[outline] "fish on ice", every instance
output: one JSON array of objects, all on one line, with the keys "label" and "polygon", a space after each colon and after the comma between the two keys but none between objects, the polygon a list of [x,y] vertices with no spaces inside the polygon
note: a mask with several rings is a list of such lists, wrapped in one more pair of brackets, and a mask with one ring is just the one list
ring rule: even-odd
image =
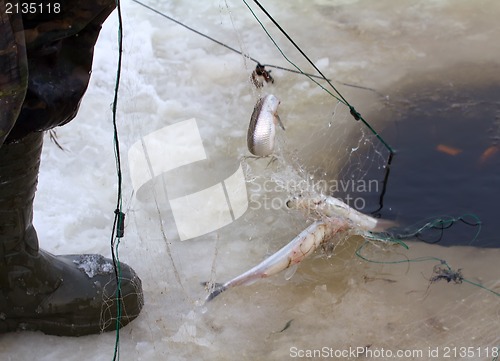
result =
[{"label": "fish on ice", "polygon": [[223,284],[215,284],[206,298],[206,302],[210,301],[226,290],[241,285],[249,285],[262,278],[268,277],[295,266],[321,246],[332,240],[336,234],[352,229],[357,231],[362,235],[366,232],[382,232],[395,225],[392,221],[377,219],[362,213],[350,207],[339,199],[328,196],[321,195],[313,197],[295,196],[287,202],[287,206],[292,209],[299,209],[317,213],[321,218],[310,225],[290,242],[275,253],[249,270]]},{"label": "fish on ice", "polygon": [[316,221],[309,226],[298,235],[290,242],[275,253],[251,269],[223,284],[216,284],[206,298],[206,302],[210,301],[223,292],[236,286],[251,284],[260,279],[271,276],[296,265],[316,250],[321,245],[329,241],[339,232],[347,228],[347,224],[341,219],[325,217],[325,219]]}]

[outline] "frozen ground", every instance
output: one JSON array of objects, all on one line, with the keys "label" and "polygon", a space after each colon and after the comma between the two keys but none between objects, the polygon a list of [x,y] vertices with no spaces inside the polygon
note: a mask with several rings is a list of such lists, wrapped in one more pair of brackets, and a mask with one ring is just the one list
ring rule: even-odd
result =
[{"label": "frozen ground", "polygon": [[[428,288],[434,262],[382,264],[367,263],[353,255],[361,240],[352,238],[329,258],[322,254],[305,261],[288,282],[282,275],[223,294],[207,307],[199,306],[206,294],[200,281],[224,281],[246,270],[283,245],[307,225],[303,217],[274,206],[251,209],[228,226],[190,240],[179,242],[171,214],[166,210],[167,196],[148,187],[133,196],[126,151],[142,137],[165,126],[195,117],[208,159],[191,168],[184,166],[164,176],[169,199],[209,187],[235,172],[242,155],[246,155],[246,129],[258,92],[247,82],[253,63],[170,22],[128,0],[123,2],[125,45],[119,123],[125,170],[124,206],[127,213],[126,235],[120,247],[121,260],[132,266],[142,277],[146,303],[139,318],[121,331],[121,360],[264,360],[284,360],[311,349],[345,350],[366,346],[370,350],[421,350],[424,354],[398,359],[432,359],[428,352],[437,349],[442,360],[447,348],[473,347],[475,359],[491,360],[486,350],[500,345],[500,298],[471,284],[436,283]],[[498,17],[500,5],[497,1],[339,1],[268,1],[262,2],[327,75],[335,79],[385,91],[420,72],[448,69],[463,62],[486,68],[500,59]],[[76,120],[56,131],[65,152],[46,139],[35,209],[35,220],[42,247],[54,253],[99,253],[109,256],[109,240],[115,201],[115,174],[110,107],[116,69],[116,13],[105,24],[97,46],[91,83]],[[273,69],[276,85],[263,88],[281,98],[280,114],[287,128],[285,145],[305,167],[331,175],[344,166],[333,156],[360,143],[351,118],[339,111],[330,97],[304,78]],[[178,1],[148,1],[150,5],[266,63],[289,66],[267,38],[241,1]],[[63,338],[34,333],[0,335],[1,360],[109,360],[113,356],[114,333],[77,338]],[[410,242],[409,252],[393,247],[368,251],[369,256],[383,261],[429,256],[446,259],[453,268],[462,268],[465,277],[499,292],[498,249],[478,249],[471,247],[443,247]],[[352,103],[380,129],[385,125],[382,101],[370,92],[341,87]],[[307,71],[312,70],[275,30],[271,31],[284,51]],[[249,160],[255,178],[267,171],[260,161]],[[375,155],[366,162],[360,159],[357,164],[382,164]],[[259,193],[254,183],[249,182],[249,193]],[[194,204],[192,217],[204,217],[194,210],[202,205]],[[449,359],[462,359],[451,352]],[[337,133],[329,132],[331,122]]]}]

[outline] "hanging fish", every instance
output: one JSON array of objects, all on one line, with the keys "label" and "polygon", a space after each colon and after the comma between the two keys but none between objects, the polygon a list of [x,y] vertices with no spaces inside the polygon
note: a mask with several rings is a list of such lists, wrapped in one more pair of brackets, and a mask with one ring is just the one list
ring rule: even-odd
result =
[{"label": "hanging fish", "polygon": [[284,131],[285,129],[277,113],[277,109],[281,101],[272,94],[268,94],[258,100],[255,106],[251,117],[247,135],[247,145],[250,152],[254,155],[261,157],[269,156],[273,153],[275,141],[276,129],[276,125],[279,125]]}]

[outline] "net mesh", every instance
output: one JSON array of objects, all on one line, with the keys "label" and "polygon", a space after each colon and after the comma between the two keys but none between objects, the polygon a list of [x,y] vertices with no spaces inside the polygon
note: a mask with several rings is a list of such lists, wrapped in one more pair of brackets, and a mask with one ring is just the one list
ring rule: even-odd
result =
[{"label": "net mesh", "polygon": [[[455,224],[461,213],[440,223],[433,214],[388,233],[345,237],[334,248],[321,249],[301,263],[296,273],[281,273],[246,287],[237,287],[204,305],[207,292],[202,282],[224,282],[244,272],[281,248],[310,224],[312,216],[286,208],[286,199],[301,192],[314,192],[335,196],[361,212],[398,221],[398,211],[381,205],[389,151],[363,123],[354,120],[348,108],[305,77],[278,69],[271,70],[275,83],[256,88],[249,79],[256,65],[246,56],[230,52],[131,3],[124,8],[125,22],[141,28],[139,32],[126,25],[119,131],[125,157],[124,208],[127,220],[124,239],[120,246],[120,259],[134,267],[143,281],[146,304],[141,316],[121,336],[121,352],[139,359],[281,359],[295,355],[340,357],[334,352],[357,349],[343,359],[355,359],[363,354],[367,359],[383,358],[381,349],[415,351],[399,359],[431,359],[437,349],[438,358],[467,359],[472,347],[475,359],[493,360],[500,341],[498,330],[500,319],[497,249],[429,245],[411,236],[424,226],[424,240],[432,240],[448,223]],[[380,75],[368,76],[365,59],[352,55],[359,51],[355,42],[342,48],[341,55],[322,46],[316,22],[340,31],[344,36],[371,40],[370,31],[382,32],[383,23],[346,20],[350,5],[331,6],[318,1],[309,21],[294,25],[296,11],[280,11],[280,4],[265,4],[301,43],[318,67],[343,80],[368,87],[395,79],[382,80]],[[150,5],[219,38],[264,63],[289,66],[243,4],[229,1],[197,4],[192,10],[173,2],[150,1]],[[281,100],[278,112],[287,130],[278,129],[275,158],[251,159],[246,146],[246,131],[256,99],[270,92]],[[338,84],[338,89],[380,133],[389,124],[391,109],[385,105],[392,100],[379,92]],[[104,89],[112,87],[115,63],[105,54],[96,53],[94,86]],[[314,71],[261,13],[256,12],[279,46],[305,73]],[[88,119],[81,132],[95,132],[96,126],[108,135],[110,130],[97,125],[98,114],[93,110],[101,104],[104,93],[90,94],[81,108]],[[85,158],[100,158],[92,142],[84,150]],[[112,336],[105,335],[96,350],[105,355],[105,344],[112,344]],[[410,29],[422,19],[407,15]],[[365,18],[381,11],[371,7],[362,14]],[[470,240],[478,229],[465,224]],[[114,48],[112,40],[104,38],[102,47]],[[412,49],[403,52],[404,58],[411,58]],[[55,147],[47,157],[59,157]],[[64,127],[58,134],[64,146]],[[112,160],[101,165],[112,169]],[[337,61],[344,55],[349,62]],[[422,5],[418,11],[431,11]],[[372,67],[382,62],[375,58]]]},{"label": "net mesh", "polygon": [[[209,349],[224,357],[254,358],[269,355],[275,359],[290,355],[291,349],[320,349],[325,346],[340,350],[349,346],[364,347],[367,358],[380,350],[421,350],[426,358],[437,346],[440,354],[457,352],[452,347],[492,348],[500,343],[496,329],[498,325],[498,294],[481,289],[477,285],[498,291],[498,282],[473,259],[472,254],[482,253],[483,263],[488,256],[480,249],[459,250],[428,246],[409,240],[420,228],[438,229],[439,220],[429,219],[396,232],[368,237],[344,237],[333,250],[321,251],[301,264],[298,273],[288,272],[248,287],[235,288],[207,305],[203,303],[207,293],[201,282],[224,282],[247,270],[286,244],[309,224],[311,216],[285,208],[287,198],[299,193],[317,192],[338,197],[351,206],[367,213],[377,210],[377,216],[384,217],[388,212],[379,204],[389,152],[365,126],[352,118],[349,109],[304,77],[278,70],[271,73],[276,82],[256,89],[248,79],[255,66],[246,57],[230,54],[171,25],[168,38],[183,36],[187,40],[179,43],[154,34],[147,66],[132,64],[137,73],[130,78],[128,93],[135,95],[122,111],[129,124],[122,128],[131,149],[140,142],[150,176],[143,188],[136,189],[129,210],[141,246],[134,250],[148,263],[144,277],[149,307],[145,311],[147,318],[160,317],[149,332],[150,342],[159,348],[158,331],[168,346],[166,353],[185,357]],[[148,139],[151,133],[194,118],[205,154],[193,162],[163,171],[151,163],[160,161]],[[245,142],[249,117],[257,98],[270,92],[281,100],[279,114],[287,130],[278,132],[275,158],[257,159],[249,157]],[[224,1],[217,10],[207,9],[229,36],[225,41],[234,41],[243,53],[280,61],[276,48],[248,19],[249,13]],[[375,92],[340,85],[343,95],[357,99],[358,112],[371,114],[386,98]],[[238,217],[227,180],[240,168],[244,176],[249,207]],[[219,204],[229,200],[231,221],[208,232],[199,224],[220,224],[221,211]],[[199,193],[220,183],[226,198]],[[281,35],[271,29],[272,35],[287,54],[294,54]],[[150,85],[138,95],[133,85],[138,81]],[[158,67],[166,71],[160,76],[148,76],[147,72]],[[455,282],[460,267],[464,278],[476,284]],[[384,119],[369,119],[380,129],[385,127]],[[194,223],[200,225],[199,233],[188,234]],[[318,59],[319,66],[328,67],[328,59]],[[353,331],[347,332],[337,325],[352,325]],[[405,238],[408,249],[393,241]],[[189,138],[184,140],[187,147],[196,147]],[[450,269],[448,274],[438,267],[444,264]],[[203,23],[208,32],[214,24]],[[269,21],[263,21],[265,26],[272,29]],[[152,99],[157,111],[151,112]],[[180,86],[183,94],[174,95]],[[493,323],[485,321],[488,316],[494,319]]]}]

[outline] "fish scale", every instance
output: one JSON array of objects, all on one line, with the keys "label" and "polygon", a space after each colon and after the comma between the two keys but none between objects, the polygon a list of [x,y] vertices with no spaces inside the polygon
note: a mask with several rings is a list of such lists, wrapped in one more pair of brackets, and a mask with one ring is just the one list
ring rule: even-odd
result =
[{"label": "fish scale", "polygon": [[258,100],[255,106],[251,117],[247,135],[247,145],[250,152],[255,155],[261,157],[269,156],[273,153],[276,133],[276,124],[278,124],[284,129],[277,113],[277,109],[281,101],[272,94],[268,94]]}]

